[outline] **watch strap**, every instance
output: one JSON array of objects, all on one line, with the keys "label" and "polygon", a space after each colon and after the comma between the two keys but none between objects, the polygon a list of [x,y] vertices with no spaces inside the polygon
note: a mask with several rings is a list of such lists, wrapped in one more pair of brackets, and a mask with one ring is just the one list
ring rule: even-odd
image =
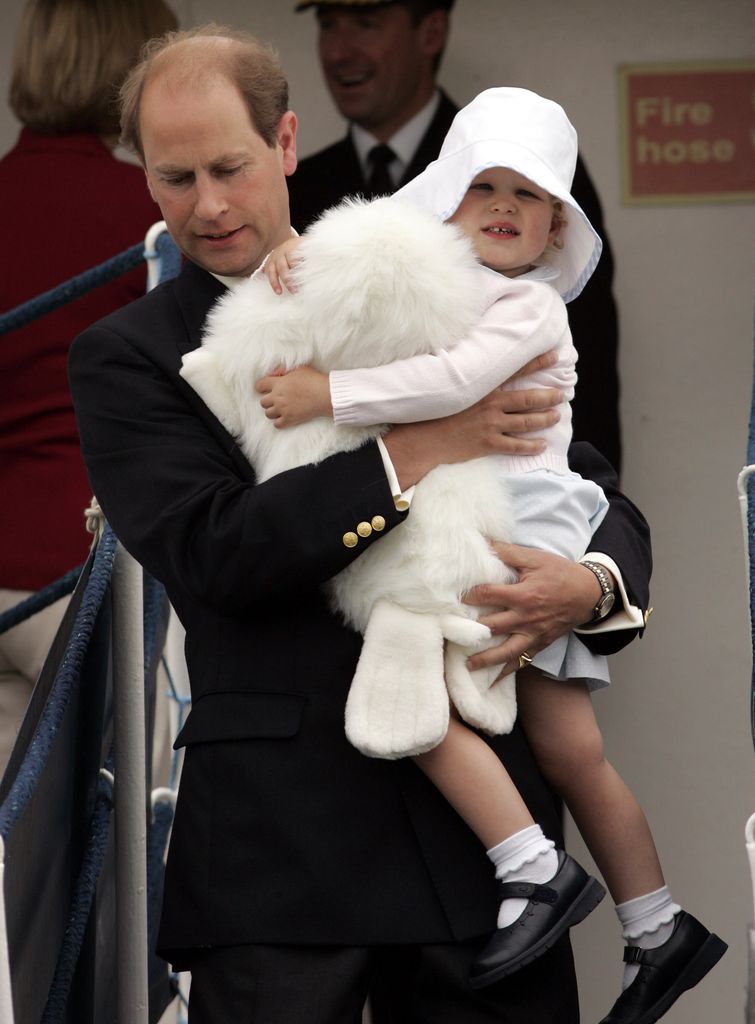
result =
[{"label": "watch strap", "polygon": [[589,569],[596,577],[601,588],[601,596],[593,609],[593,615],[586,625],[600,621],[609,614],[613,607],[615,599],[615,592],[612,579],[607,570],[602,564],[589,560],[581,560],[580,564]]}]

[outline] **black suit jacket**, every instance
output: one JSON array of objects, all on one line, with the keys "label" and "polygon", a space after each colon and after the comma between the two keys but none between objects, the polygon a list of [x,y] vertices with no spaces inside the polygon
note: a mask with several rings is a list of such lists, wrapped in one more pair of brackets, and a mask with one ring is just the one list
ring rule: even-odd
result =
[{"label": "black suit jacket", "polygon": [[[167,867],[159,948],[180,967],[183,950],[196,946],[254,943],[371,944],[445,942],[483,934],[494,926],[496,902],[491,869],[480,843],[410,760],[390,762],[363,757],[344,739],[343,709],[361,641],[329,611],[319,586],[383,534],[374,533],[355,550],[343,546],[342,535],[376,514],[385,516],[388,531],[399,523],[376,444],[256,483],[250,466],[226,431],[178,373],[182,354],[198,345],[204,317],[223,286],[189,262],[177,278],[91,327],[71,346],[70,377],[83,451],[94,490],[113,528],[128,550],[163,584],[187,631],[186,650],[194,705],[179,740],[186,753]],[[650,555],[645,524],[632,505],[612,490],[610,467],[587,448],[575,450],[579,469],[598,478],[612,498],[612,508],[594,542],[616,559],[638,604],[646,602]],[[535,766],[520,729],[492,742],[546,832],[560,839],[559,813]],[[632,633],[605,635],[602,642],[616,648],[631,638]]]},{"label": "black suit jacket", "polygon": [[[603,251],[597,268],[580,296],[568,305],[568,314],[574,342],[579,355],[577,388],[572,405],[574,439],[589,442],[603,454],[619,473],[621,468],[621,435],[619,415],[618,348],[618,315],[612,292],[614,265],[611,247],[605,228],[599,198],[583,162],[578,158],[572,193],[603,241]],[[301,232],[325,210],[347,195],[363,193],[366,186],[351,135],[303,160],[288,180],[292,225]],[[400,184],[410,181],[437,157],[446,134],[459,108],[441,90],[441,100],[435,115]]]}]

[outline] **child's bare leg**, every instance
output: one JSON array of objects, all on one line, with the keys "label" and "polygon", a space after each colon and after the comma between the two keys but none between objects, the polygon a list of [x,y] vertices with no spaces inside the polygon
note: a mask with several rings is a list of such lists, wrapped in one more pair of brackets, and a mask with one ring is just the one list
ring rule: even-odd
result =
[{"label": "child's bare leg", "polygon": [[[614,900],[625,940],[647,948],[663,945],[672,934],[674,918],[681,908],[673,900],[664,880],[656,848],[646,817],[634,795],[605,757],[602,737],[587,688],[582,682],[552,680],[531,669],[518,674],[517,699],[522,723],[538,764],[547,781],[564,800],[601,872]],[[629,986],[639,971],[637,964],[627,964],[624,974],[624,988]]]},{"label": "child's bare leg", "polygon": [[[518,674],[517,695],[521,721],[543,774],[568,806],[617,903],[616,910],[627,945],[634,948],[625,966],[623,991],[605,1020],[622,1024],[661,1018],[683,991],[696,985],[722,956],[727,946],[675,903],[665,883],[648,823],[635,797],[604,756],[603,743],[586,687],[579,683],[550,680],[532,668]],[[644,955],[652,958],[645,967]]]},{"label": "child's bare leg", "polygon": [[[452,711],[447,735],[439,745],[415,758],[416,763],[482,842],[500,880],[540,882],[549,880],[555,874],[558,864],[553,842],[546,838],[532,816],[504,766],[484,740],[456,718]],[[528,900],[521,898],[501,901],[497,921],[499,929],[516,920],[525,908]]]},{"label": "child's bare leg", "polygon": [[509,975],[546,951],[559,936],[589,913],[603,895],[603,888],[562,852],[558,852],[535,822],[504,766],[483,739],[452,715],[447,734],[442,743],[430,751],[415,757],[417,764],[481,840],[502,884],[496,931],[472,966],[469,982],[475,987],[482,987]]},{"label": "child's bare leg", "polygon": [[475,833],[488,850],[515,833],[534,824],[534,820],[505,768],[493,751],[479,736],[452,716],[447,734],[443,741],[433,749],[415,757],[416,763]]},{"label": "child's bare leg", "polygon": [[581,681],[553,681],[532,669],[518,673],[517,697],[520,717],[537,762],[547,781],[565,801],[617,904],[656,891],[665,885],[655,845],[646,817],[634,795],[605,757],[602,736],[596,720],[589,692]]}]

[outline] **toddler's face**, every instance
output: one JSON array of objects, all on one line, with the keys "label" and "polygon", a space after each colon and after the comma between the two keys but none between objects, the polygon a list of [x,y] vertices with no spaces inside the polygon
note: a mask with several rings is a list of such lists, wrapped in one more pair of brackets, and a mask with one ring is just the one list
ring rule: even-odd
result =
[{"label": "toddler's face", "polygon": [[471,239],[482,263],[491,269],[511,277],[519,276],[529,270],[558,233],[559,222],[555,215],[553,198],[541,188],[511,169],[496,167],[482,172],[474,179],[456,211],[449,220],[459,226]]}]

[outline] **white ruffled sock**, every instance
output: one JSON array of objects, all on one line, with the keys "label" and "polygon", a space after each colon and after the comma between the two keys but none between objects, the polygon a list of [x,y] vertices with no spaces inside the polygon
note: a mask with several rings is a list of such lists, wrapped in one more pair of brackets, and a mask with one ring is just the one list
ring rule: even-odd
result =
[{"label": "white ruffled sock", "polygon": [[[655,891],[617,905],[615,909],[621,925],[623,938],[627,944],[646,949],[656,948],[664,944],[672,934],[675,915],[681,911],[681,907],[673,901],[667,885]],[[635,978],[639,970],[640,964],[625,964],[622,989],[626,989]]]},{"label": "white ruffled sock", "polygon": [[[558,858],[554,843],[545,837],[540,826],[535,824],[519,831],[487,851],[487,855],[494,865],[496,877],[504,882],[523,881],[538,883],[545,883],[555,876],[558,866]],[[528,901],[523,898],[511,898],[502,900],[499,910],[497,925],[500,929],[514,922],[522,913]]]}]

